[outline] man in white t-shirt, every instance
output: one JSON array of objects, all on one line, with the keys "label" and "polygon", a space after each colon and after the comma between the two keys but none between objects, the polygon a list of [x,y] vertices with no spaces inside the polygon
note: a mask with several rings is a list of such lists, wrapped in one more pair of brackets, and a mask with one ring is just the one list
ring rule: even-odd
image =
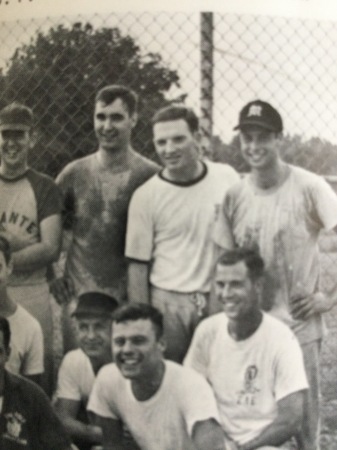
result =
[{"label": "man in white t-shirt", "polygon": [[228,165],[202,161],[200,152],[198,126],[198,119],[193,111],[183,106],[168,106],[157,112],[153,119],[153,133],[156,150],[165,168],[149,180],[134,193],[129,207],[126,246],[126,255],[129,259],[128,278],[128,293],[130,301],[150,302],[164,313],[164,332],[167,344],[165,357],[181,363],[186,352],[196,325],[208,312],[211,275],[215,258],[214,253],[215,247],[212,241],[212,228],[218,211],[227,189],[240,179],[238,174]]},{"label": "man in white t-shirt", "polygon": [[270,104],[260,100],[256,100],[247,104],[240,113],[238,126],[240,143],[242,155],[251,168],[250,172],[245,178],[226,193],[221,214],[215,228],[215,242],[224,249],[238,245],[258,249],[266,264],[266,273],[262,305],[263,309],[281,320],[291,327],[301,344],[310,389],[306,398],[305,414],[302,430],[303,446],[304,450],[316,450],[319,446],[319,353],[323,335],[322,314],[332,308],[333,301],[321,292],[318,239],[321,230],[337,230],[337,195],[323,178],[302,168],[290,165],[282,161],[280,153],[283,124],[279,112]]},{"label": "man in white t-shirt", "polygon": [[103,365],[112,362],[111,345],[111,336],[112,314],[118,303],[113,297],[100,292],[89,292],[79,296],[77,306],[73,314],[76,320],[77,331],[80,348],[71,351],[66,354],[59,368],[55,408],[69,435],[80,450],[90,449],[92,445],[102,443],[102,434],[100,428],[90,423],[86,413],[86,407],[96,375]]},{"label": "man in white t-shirt", "polygon": [[264,263],[261,257],[255,251],[239,248],[223,254],[217,262],[215,277],[215,293],[224,311],[204,320],[197,329],[184,362],[185,366],[193,368],[202,374],[209,382],[215,395],[223,429],[227,436],[229,449],[248,450],[276,448],[289,449],[293,448],[289,440],[295,436],[300,428],[303,412],[303,395],[308,386],[300,347],[296,338],[289,328],[279,320],[260,310],[259,304]]},{"label": "man in white t-shirt", "polygon": [[159,310],[148,304],[134,303],[120,307],[114,314],[112,337],[112,343],[115,362],[102,368],[95,381],[88,405],[88,410],[94,413],[103,431],[103,445],[105,450],[130,450],[123,441],[123,426],[127,427],[133,438],[142,450],[183,450],[224,449],[224,436],[218,421],[218,414],[214,397],[206,380],[194,371],[183,367],[173,362],[164,360],[162,354],[164,348],[163,333],[163,317]]},{"label": "man in white t-shirt", "polygon": [[6,318],[10,325],[12,333],[11,351],[6,365],[6,369],[13,373],[22,375],[39,384],[41,383],[41,375],[44,371],[43,358],[43,337],[41,327],[37,320],[27,311],[19,305],[16,304],[8,293],[7,287],[11,273],[13,268],[9,243],[6,238],[0,235],[0,315]]}]

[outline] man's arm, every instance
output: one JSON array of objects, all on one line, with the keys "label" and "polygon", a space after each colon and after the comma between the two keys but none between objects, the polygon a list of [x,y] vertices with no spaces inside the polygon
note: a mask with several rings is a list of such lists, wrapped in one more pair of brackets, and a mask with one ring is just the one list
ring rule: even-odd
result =
[{"label": "man's arm", "polygon": [[290,310],[291,314],[294,319],[302,320],[306,320],[314,314],[319,313],[324,313],[329,311],[337,301],[337,297],[334,302],[331,295],[327,295],[322,292],[317,292],[302,298],[298,298],[291,300],[290,306]]},{"label": "man's arm", "polygon": [[274,446],[279,446],[288,440],[297,433],[299,428],[300,428],[303,414],[303,403],[304,391],[299,391],[286,396],[277,403],[278,410],[276,419],[262,431],[260,435],[254,439],[243,445],[238,445],[238,450],[254,450],[260,447],[269,445]]},{"label": "man's arm", "polygon": [[54,261],[59,257],[61,246],[62,237],[61,230],[61,217],[58,213],[43,219],[40,225],[40,232],[41,238],[40,242],[35,243],[24,248],[20,248],[20,244],[17,239],[11,234],[7,232],[4,233],[5,237],[8,237],[14,251],[12,255],[14,269],[19,271],[32,270],[42,268]]},{"label": "man's arm", "polygon": [[63,398],[59,398],[55,405],[55,409],[61,421],[67,432],[70,436],[72,438],[80,439],[88,443],[102,443],[102,430],[98,426],[90,424],[86,424],[76,419],[80,406],[80,401],[67,399]]},{"label": "man's arm", "polygon": [[149,263],[140,261],[130,260],[128,266],[128,283],[127,281],[128,298],[130,302],[135,302],[150,303],[149,273]]},{"label": "man's arm", "polygon": [[222,429],[220,425],[213,419],[208,419],[210,420],[200,421],[195,424],[192,431],[192,439],[195,445],[198,450],[206,450],[204,449],[213,450],[224,450],[224,434]]},{"label": "man's arm", "polygon": [[95,414],[95,423],[101,428],[103,435],[103,450],[128,450],[123,442],[123,430],[122,423],[118,420],[103,417]]}]

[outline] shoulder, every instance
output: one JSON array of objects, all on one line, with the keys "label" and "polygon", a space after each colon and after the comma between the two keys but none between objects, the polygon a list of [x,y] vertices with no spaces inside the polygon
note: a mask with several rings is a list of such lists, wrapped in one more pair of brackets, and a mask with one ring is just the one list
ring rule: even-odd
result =
[{"label": "shoulder", "polygon": [[65,178],[76,176],[80,175],[80,174],[92,169],[95,161],[95,154],[91,154],[83,157],[70,162],[63,168],[57,178],[57,182]]},{"label": "shoulder", "polygon": [[202,388],[207,386],[207,382],[204,377],[195,370],[189,367],[183,366],[172,361],[165,360],[165,364],[169,381],[167,385],[167,389],[170,389],[170,393],[176,392],[178,399],[180,399],[188,394],[194,394],[198,392],[198,388]]},{"label": "shoulder", "polygon": [[203,320],[198,326],[196,330],[196,333],[205,335],[209,335],[210,337],[214,337],[217,333],[220,330],[226,328],[228,320],[226,316],[223,312],[219,312],[219,313],[213,315]]},{"label": "shoulder", "polygon": [[5,370],[5,391],[11,396],[16,394],[23,400],[29,400],[34,403],[37,400],[41,400],[49,402],[48,398],[42,389],[35,383],[20,375],[15,375]]},{"label": "shoulder", "polygon": [[206,160],[204,161],[203,161],[206,165],[208,169],[210,174],[225,176],[225,177],[233,180],[234,181],[238,181],[240,178],[240,176],[233,167],[227,164],[218,162],[208,161],[210,160]]},{"label": "shoulder", "polygon": [[132,150],[130,154],[131,155],[130,162],[131,167],[134,172],[150,176],[158,172],[160,168],[159,165],[145,157],[133,150]]},{"label": "shoulder", "polygon": [[295,182],[305,188],[310,188],[327,183],[324,178],[322,176],[302,168],[297,166],[291,165],[289,165],[291,172],[292,175]]},{"label": "shoulder", "polygon": [[83,364],[87,364],[91,362],[90,361],[88,357],[82,350],[78,348],[79,349],[72,350],[66,353],[62,361],[62,365],[67,365],[76,367],[78,370]]},{"label": "shoulder", "polygon": [[30,334],[32,333],[32,331],[37,329],[40,330],[40,325],[36,318],[33,316],[25,309],[19,305],[17,305],[17,309],[13,315],[9,317],[9,320],[11,324],[12,325],[16,323],[20,325],[24,324],[26,326],[22,326],[22,330],[24,330]]},{"label": "shoulder", "polygon": [[282,347],[289,344],[289,342],[296,341],[297,343],[297,338],[291,329],[279,319],[270,315],[270,314],[263,312],[263,321],[261,325],[263,333],[268,337],[267,341],[277,346]]},{"label": "shoulder", "polygon": [[46,189],[51,188],[55,190],[58,190],[57,186],[54,180],[49,176],[43,173],[37,171],[31,168],[29,168],[26,174],[26,177],[31,184],[35,187],[37,186],[42,188],[40,189]]},{"label": "shoulder", "polygon": [[112,381],[117,379],[122,378],[120,372],[115,363],[111,363],[104,365],[99,371],[96,378],[97,382],[104,384],[106,383],[109,385],[113,385]]}]

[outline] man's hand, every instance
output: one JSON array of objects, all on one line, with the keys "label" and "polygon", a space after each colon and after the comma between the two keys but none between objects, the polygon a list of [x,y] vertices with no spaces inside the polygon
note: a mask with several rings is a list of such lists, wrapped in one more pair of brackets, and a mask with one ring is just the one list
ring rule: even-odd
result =
[{"label": "man's hand", "polygon": [[293,318],[301,320],[306,320],[314,314],[319,313],[323,313],[328,311],[332,308],[333,304],[332,300],[328,297],[322,292],[317,292],[313,294],[303,298],[298,298],[291,301],[290,307],[290,311]]},{"label": "man's hand", "polygon": [[69,277],[64,276],[64,277],[53,279],[49,284],[51,292],[59,305],[69,303],[71,299],[75,294],[74,285],[72,281]]}]

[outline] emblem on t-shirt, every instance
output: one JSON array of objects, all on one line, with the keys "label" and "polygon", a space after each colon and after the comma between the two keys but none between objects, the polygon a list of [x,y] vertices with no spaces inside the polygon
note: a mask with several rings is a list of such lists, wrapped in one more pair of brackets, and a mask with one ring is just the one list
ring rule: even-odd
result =
[{"label": "emblem on t-shirt", "polygon": [[246,370],[244,378],[244,384],[243,389],[238,392],[237,404],[244,405],[256,405],[256,394],[261,391],[256,385],[257,383],[258,369],[256,365],[250,365]]},{"label": "emblem on t-shirt", "polygon": [[22,445],[27,445],[27,440],[22,437],[22,426],[27,420],[18,412],[11,413],[5,414],[6,424],[6,430],[2,437],[15,442]]}]

